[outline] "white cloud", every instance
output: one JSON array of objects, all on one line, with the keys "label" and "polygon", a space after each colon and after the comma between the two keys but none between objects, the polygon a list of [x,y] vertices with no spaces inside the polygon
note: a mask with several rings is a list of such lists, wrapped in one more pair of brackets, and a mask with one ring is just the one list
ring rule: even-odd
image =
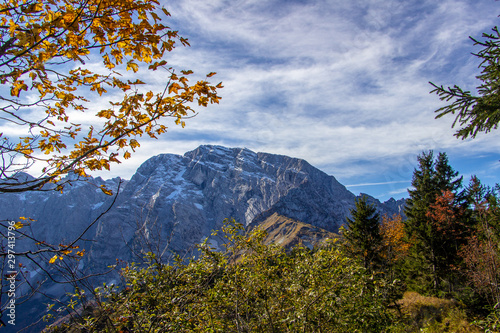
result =
[{"label": "white cloud", "polygon": [[[312,163],[342,174],[363,173],[375,167],[345,168],[346,164],[362,161],[375,161],[386,165],[375,168],[386,169],[388,164],[397,164],[402,156],[415,155],[426,149],[463,149],[498,150],[496,133],[472,143],[459,141],[452,136],[451,119],[435,121],[433,111],[441,105],[436,96],[429,95],[429,79],[441,83],[450,76],[463,82],[473,82],[467,76],[474,72],[473,63],[457,64],[449,57],[459,52],[470,53],[470,45],[467,36],[493,25],[496,15],[491,15],[493,4],[488,1],[449,1],[433,2],[409,1],[403,5],[400,1],[311,1],[303,2],[265,1],[217,1],[185,0],[172,5],[172,14],[181,31],[187,31],[193,47],[175,53],[170,63],[193,65],[197,71],[216,70],[225,87],[221,92],[223,99],[220,106],[203,111],[183,130],[199,137],[199,143],[216,141],[228,145],[244,145],[252,149],[274,152],[305,158]],[[182,141],[182,131],[177,138]]]},{"label": "white cloud", "polygon": [[[216,70],[214,82],[223,81],[225,88],[220,91],[221,103],[207,109],[199,108],[200,115],[188,121],[186,128],[170,127],[168,133],[157,142],[143,141],[142,146],[135,156],[104,176],[119,174],[129,178],[136,167],[148,157],[165,152],[182,153],[204,143],[215,143],[230,146],[245,146],[254,150],[284,154],[303,158],[327,172],[351,182],[357,175],[362,183],[397,182],[410,178],[417,154],[426,149],[447,150],[464,157],[477,152],[500,153],[499,133],[492,133],[472,141],[461,141],[453,138],[452,119],[435,120],[433,111],[443,105],[435,95],[428,95],[431,88],[428,81],[446,85],[457,83],[473,88],[478,63],[470,53],[473,48],[468,35],[478,36],[495,25],[500,7],[493,0],[446,0],[442,1],[358,0],[269,0],[179,0],[165,5],[172,15],[169,25],[191,40],[191,48],[178,47],[166,58],[171,66],[190,69],[201,75]],[[150,74],[141,72],[140,77],[160,88],[167,80],[159,73]],[[101,107],[103,101],[95,101],[95,108]]]},{"label": "white cloud", "polygon": [[351,187],[368,186],[374,186],[383,185],[394,184],[403,183],[407,183],[407,181],[388,181],[386,182],[368,183],[355,184],[345,185],[347,187]]}]

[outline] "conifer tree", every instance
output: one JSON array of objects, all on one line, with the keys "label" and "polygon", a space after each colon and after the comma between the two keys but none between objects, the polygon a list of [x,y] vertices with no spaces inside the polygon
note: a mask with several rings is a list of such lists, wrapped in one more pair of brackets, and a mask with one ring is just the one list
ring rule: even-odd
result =
[{"label": "conifer tree", "polygon": [[456,85],[447,88],[431,83],[435,88],[430,93],[436,93],[442,101],[450,102],[449,104],[435,111],[437,114],[436,118],[450,115],[455,117],[452,127],[459,127],[455,134],[457,138],[465,139],[469,137],[474,138],[480,133],[487,133],[494,129],[498,128],[500,121],[500,91],[499,87],[500,77],[500,67],[498,66],[500,59],[500,33],[499,28],[495,26],[490,33],[483,33],[483,41],[470,37],[474,44],[483,48],[480,51],[472,54],[481,61],[479,68],[481,68],[481,73],[475,77],[481,82],[476,88],[477,95]]},{"label": "conifer tree", "polygon": [[[457,244],[454,240],[449,241],[445,239],[455,236],[451,234],[446,234],[439,224],[442,216],[438,219],[436,211],[440,203],[444,194],[453,197],[453,205],[458,205],[461,197],[457,192],[461,186],[462,179],[454,169],[449,165],[446,153],[440,153],[435,160],[433,151],[418,156],[419,168],[414,171],[412,182],[413,189],[409,191],[410,197],[405,208],[405,214],[408,218],[405,222],[405,231],[412,240],[413,244],[412,249],[413,259],[412,263],[414,274],[420,275],[430,271],[428,279],[431,285],[422,287],[431,287],[436,294],[441,281],[446,280],[450,263],[449,258],[456,254],[458,248],[449,248],[447,244]],[[457,213],[450,221],[451,224],[460,223]]]},{"label": "conifer tree", "polygon": [[[464,273],[470,283],[478,294],[483,296],[494,309],[496,304],[500,304],[500,204],[499,187],[498,185],[493,189],[488,186],[483,185],[477,177],[473,176],[470,181],[469,185],[466,189],[467,196],[471,211],[472,218],[476,223],[473,231],[460,253],[464,260]],[[496,313],[500,313],[500,309],[496,308]]]},{"label": "conifer tree", "polygon": [[352,219],[347,218],[347,229],[344,235],[352,254],[362,258],[364,267],[368,269],[373,269],[380,261],[380,255],[379,250],[382,242],[382,238],[380,232],[380,217],[373,205],[367,203],[367,197],[365,196],[355,200],[355,208],[351,210]]}]

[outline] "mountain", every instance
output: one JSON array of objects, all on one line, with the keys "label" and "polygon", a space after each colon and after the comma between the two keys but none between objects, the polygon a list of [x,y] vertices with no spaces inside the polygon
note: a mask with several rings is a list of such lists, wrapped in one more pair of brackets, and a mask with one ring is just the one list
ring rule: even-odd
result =
[{"label": "mountain", "polygon": [[[334,233],[344,224],[356,197],[334,178],[314,167],[304,160],[285,156],[265,153],[256,153],[247,149],[205,145],[183,155],[163,154],[151,158],[141,165],[131,179],[123,184],[115,203],[84,235],[88,241],[83,243],[87,253],[83,264],[93,269],[106,267],[118,258],[128,261],[142,257],[140,250],[146,248],[167,255],[173,253],[184,255],[221,226],[224,218],[233,218],[246,226],[260,223],[275,214],[308,224]],[[86,181],[73,181],[62,193],[53,191],[0,195],[0,220],[11,220],[23,216],[35,219],[31,226],[33,233],[41,240],[54,244],[69,242],[86,230],[91,222],[110,206],[113,198],[102,193],[99,186],[104,185],[115,192],[121,179],[103,180],[99,178],[91,178]],[[369,201],[377,207],[380,213],[392,214],[400,212],[405,200],[390,200],[382,204],[375,198],[369,197]],[[24,243],[20,242],[18,250],[24,249]],[[210,239],[216,247],[218,239]]]},{"label": "mountain", "polygon": [[[111,261],[118,257],[128,261],[134,257],[126,255],[135,252],[146,244],[160,252],[164,249],[179,254],[183,254],[208,236],[214,246],[218,246],[218,240],[210,237],[211,231],[220,228],[225,218],[233,218],[247,226],[253,222],[263,221],[274,213],[336,233],[354,206],[355,195],[350,192],[332,176],[327,175],[303,160],[279,155],[253,152],[247,149],[212,146],[201,146],[183,156],[168,154],[158,155],[146,161],[129,181],[111,211],[98,222],[89,258],[94,263]],[[381,212],[393,213],[395,207],[392,202],[385,204],[372,199]]]},{"label": "mountain", "polygon": [[[144,252],[151,251],[167,260],[173,253],[183,256],[195,254],[195,246],[206,238],[216,248],[220,246],[220,239],[211,236],[212,230],[219,229],[225,218],[232,218],[248,227],[260,225],[269,232],[269,238],[291,245],[299,239],[308,244],[313,244],[326,235],[337,232],[340,226],[345,223],[356,197],[335,179],[301,159],[266,153],[256,153],[247,149],[205,145],[183,155],[163,154],[151,158],[142,164],[130,180],[90,178],[85,181],[74,180],[63,192],[33,192],[0,195],[0,220],[12,220],[22,216],[33,218],[30,228],[38,238],[52,244],[67,244],[87,230],[80,245],[87,252],[77,268],[92,274],[103,271],[118,259],[128,262],[141,260]],[[383,203],[370,196],[380,213],[394,214],[400,212],[405,200],[392,200]],[[115,203],[111,206],[113,198],[102,193],[99,186],[104,185],[115,192],[121,182],[121,187]],[[43,276],[41,268],[24,261],[33,279]],[[20,241],[15,245],[18,252],[27,248],[29,242]],[[49,288],[48,293],[56,297],[62,290]],[[89,228],[90,223],[109,208],[109,210]]]},{"label": "mountain", "polygon": [[[72,183],[64,188],[64,192],[50,190],[50,185],[45,187],[43,191],[39,191],[5,194],[0,194],[0,221],[18,220],[20,216],[35,219],[30,223],[30,228],[39,239],[51,244],[59,244],[71,240],[78,234],[82,233],[85,229],[112,200],[109,196],[105,195],[99,187],[103,185],[114,190],[121,179],[117,178],[106,181],[100,178],[90,178],[85,181],[81,181],[74,175],[70,175],[64,180],[72,180]],[[18,252],[29,249],[24,247],[25,242],[20,242],[15,245]],[[33,177],[23,174],[22,179]]]}]

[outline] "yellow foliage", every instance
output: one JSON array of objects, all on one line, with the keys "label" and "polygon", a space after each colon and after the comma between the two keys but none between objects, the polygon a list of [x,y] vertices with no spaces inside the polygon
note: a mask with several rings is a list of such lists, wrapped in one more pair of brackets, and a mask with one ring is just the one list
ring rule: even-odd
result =
[{"label": "yellow foliage", "polygon": [[404,226],[403,221],[401,215],[395,214],[390,219],[386,214],[382,218],[382,223],[380,227],[380,232],[382,236],[382,240],[383,244],[385,250],[383,254],[388,260],[392,261],[396,261],[400,259],[406,255],[409,249],[411,244],[406,241]]},{"label": "yellow foliage", "polygon": [[100,188],[103,193],[107,195],[113,195],[113,192],[107,189],[106,189],[104,185],[101,185]]},{"label": "yellow foliage", "polygon": [[423,296],[415,292],[408,291],[404,293],[403,298],[397,302],[405,318],[405,332],[461,332],[465,333],[482,332],[479,328],[468,322],[466,313],[458,301],[454,300]]},{"label": "yellow foliage", "polygon": [[[195,102],[201,106],[220,102],[217,92],[223,85],[214,86],[204,79],[190,85],[186,76],[192,74],[192,70],[181,70],[182,77],[175,74],[173,69],[166,67],[165,55],[178,45],[189,46],[188,41],[162,22],[171,14],[155,0],[89,0],[84,2],[73,0],[35,0],[29,1],[5,0],[0,5],[0,27],[2,39],[0,74],[0,84],[10,86],[9,96],[0,96],[7,104],[2,109],[2,118],[13,123],[24,125],[28,134],[20,138],[3,137],[5,145],[13,148],[4,152],[6,161],[19,155],[26,159],[26,167],[36,160],[42,160],[46,162],[38,187],[49,181],[55,181],[71,170],[77,170],[80,175],[87,175],[83,170],[96,170],[109,169],[112,162],[118,163],[116,156],[132,157],[127,148],[135,149],[140,146],[137,138],[145,134],[153,138],[166,131],[166,126],[159,121],[170,116],[178,125],[185,126],[184,118],[196,113],[188,103]],[[110,100],[113,108],[98,111],[96,117],[101,122],[94,128],[71,123],[71,111],[87,112],[87,104],[93,97],[102,98],[111,91],[114,97],[117,89],[124,92],[119,100]],[[131,70],[135,73],[142,69],[154,71],[160,69],[168,71],[169,80],[167,88],[155,91],[137,87],[147,83],[140,80],[130,81],[123,80],[120,72]],[[101,62],[106,70],[96,71],[85,68],[86,62]],[[6,176],[19,171],[23,168],[13,164],[10,169],[2,170]],[[216,73],[210,72],[206,78],[212,77]]]}]

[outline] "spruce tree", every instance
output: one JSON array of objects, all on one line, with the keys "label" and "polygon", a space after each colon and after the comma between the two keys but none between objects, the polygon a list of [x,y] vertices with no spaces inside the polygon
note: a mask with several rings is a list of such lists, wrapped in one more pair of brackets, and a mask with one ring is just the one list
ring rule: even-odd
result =
[{"label": "spruce tree", "polygon": [[[455,240],[446,239],[454,235],[445,234],[437,223],[433,209],[445,193],[451,193],[459,202],[460,198],[459,190],[461,186],[462,179],[454,169],[449,165],[447,155],[441,152],[435,160],[432,151],[422,153],[418,158],[419,167],[414,172],[412,182],[413,189],[409,190],[410,197],[407,201],[405,212],[407,218],[404,229],[413,243],[411,268],[413,272],[412,279],[418,280],[420,284],[427,280],[430,285],[421,285],[422,291],[431,288],[436,294],[442,281],[450,282],[449,277],[450,258],[456,258],[457,247],[450,248],[449,244],[456,244]],[[459,223],[458,220],[451,223]]]},{"label": "spruce tree", "polygon": [[376,212],[376,208],[371,204],[367,204],[367,197],[365,196],[355,200],[355,208],[350,210],[353,219],[347,218],[347,230],[344,235],[352,254],[359,257],[363,260],[364,267],[368,269],[373,270],[380,261],[380,256],[379,252],[382,240],[380,232],[380,215]]},{"label": "spruce tree", "polygon": [[[447,88],[431,83],[434,87],[431,93],[436,93],[442,101],[450,103],[435,111],[437,114],[436,118],[450,115],[455,117],[452,127],[459,127],[455,134],[457,138],[465,139],[469,137],[474,138],[482,132],[487,133],[494,129],[498,129],[500,122],[500,91],[499,87],[500,79],[500,33],[499,28],[495,26],[490,33],[482,33],[483,41],[470,37],[474,44],[483,48],[480,51],[472,54],[479,59],[480,63],[481,73],[475,77],[481,82],[475,89],[463,89],[456,85]],[[478,91],[475,96],[471,91]]]}]

